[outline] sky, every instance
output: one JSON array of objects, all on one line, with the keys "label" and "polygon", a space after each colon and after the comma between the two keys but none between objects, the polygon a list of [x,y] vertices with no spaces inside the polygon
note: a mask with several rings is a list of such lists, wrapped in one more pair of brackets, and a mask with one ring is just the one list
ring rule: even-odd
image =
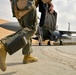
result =
[{"label": "sky", "polygon": [[[75,31],[76,31],[76,0],[52,0],[53,6],[54,4],[54,9],[57,13],[57,25],[59,30],[68,30],[68,26],[70,22],[70,30]],[[0,0],[0,19],[3,19],[8,20],[12,22],[16,22],[17,21],[15,17],[12,16],[12,12],[11,7],[10,0]],[[40,18],[40,12],[37,13]],[[38,9],[37,10],[38,12]]]}]

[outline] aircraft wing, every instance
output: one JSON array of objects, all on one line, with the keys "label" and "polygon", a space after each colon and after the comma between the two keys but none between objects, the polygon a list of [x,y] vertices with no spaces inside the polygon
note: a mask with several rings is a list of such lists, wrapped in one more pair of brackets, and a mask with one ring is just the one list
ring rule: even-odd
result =
[{"label": "aircraft wing", "polygon": [[62,34],[76,34],[76,31],[67,31],[57,30]]},{"label": "aircraft wing", "polygon": [[14,31],[18,31],[20,28],[20,26],[18,22],[10,22],[6,23],[0,24],[0,27],[4,28],[8,30]]},{"label": "aircraft wing", "polygon": [[[6,23],[0,24],[0,28],[1,26],[3,28],[11,31],[15,31],[16,32],[17,31],[21,28],[18,22],[10,22]],[[38,36],[33,36],[32,38],[36,39],[37,40],[38,40]]]}]

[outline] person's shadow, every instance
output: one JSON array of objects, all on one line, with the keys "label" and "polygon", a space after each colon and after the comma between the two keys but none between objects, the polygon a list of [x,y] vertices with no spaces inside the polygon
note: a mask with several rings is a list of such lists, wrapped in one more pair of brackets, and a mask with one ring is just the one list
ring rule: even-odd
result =
[{"label": "person's shadow", "polygon": [[17,62],[19,63],[7,63],[7,66],[13,66],[18,65],[22,65],[22,62]]},{"label": "person's shadow", "polygon": [[[22,62],[18,62],[20,63],[7,63],[7,66],[13,66],[18,65],[22,65]],[[18,72],[16,71],[14,72],[12,72],[1,74],[0,75],[12,75]]]},{"label": "person's shadow", "polygon": [[1,75],[12,75],[16,73],[17,73],[17,71],[15,72],[11,72],[3,74],[0,74]]}]

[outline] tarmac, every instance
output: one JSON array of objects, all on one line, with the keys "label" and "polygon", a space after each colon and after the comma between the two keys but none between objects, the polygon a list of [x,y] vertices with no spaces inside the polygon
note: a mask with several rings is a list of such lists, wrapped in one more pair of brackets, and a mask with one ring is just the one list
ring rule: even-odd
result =
[{"label": "tarmac", "polygon": [[[32,45],[33,51],[32,55],[38,57],[38,61],[33,63],[25,64],[22,63],[24,55],[23,57],[21,48],[18,52],[17,52],[12,55],[10,55],[7,53],[6,61],[7,69],[5,72],[2,72],[0,69],[0,75],[76,75],[76,41],[75,43],[76,39],[75,37],[75,39],[69,42],[67,41],[66,43],[66,39],[63,43],[63,45],[59,46],[59,43],[55,43],[55,45],[53,46],[48,46],[43,44],[42,46],[38,46],[38,42],[37,41],[33,41],[35,42],[35,46],[34,44]],[[0,39],[12,33],[15,33],[12,31],[7,30],[9,29],[3,29],[5,28],[0,27]]]},{"label": "tarmac", "polygon": [[49,46],[45,45],[41,46],[36,45],[32,45],[33,51],[32,55],[38,57],[38,61],[33,63],[25,64],[22,63],[23,59],[22,51],[21,49],[17,52],[12,55],[7,54],[6,62],[7,66],[7,70],[4,72],[3,73],[0,69],[0,75],[76,75],[76,45],[70,45],[54,46]]}]

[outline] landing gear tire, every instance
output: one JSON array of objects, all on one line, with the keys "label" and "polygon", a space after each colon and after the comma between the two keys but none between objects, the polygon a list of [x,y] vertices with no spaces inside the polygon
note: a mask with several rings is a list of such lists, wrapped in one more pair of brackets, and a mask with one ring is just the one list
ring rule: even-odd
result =
[{"label": "landing gear tire", "polygon": [[43,43],[39,42],[39,46],[43,45],[41,44]]},{"label": "landing gear tire", "polygon": [[62,45],[62,43],[64,42],[60,41],[60,45]]},{"label": "landing gear tire", "polygon": [[47,43],[47,45],[51,45],[49,40]]}]

